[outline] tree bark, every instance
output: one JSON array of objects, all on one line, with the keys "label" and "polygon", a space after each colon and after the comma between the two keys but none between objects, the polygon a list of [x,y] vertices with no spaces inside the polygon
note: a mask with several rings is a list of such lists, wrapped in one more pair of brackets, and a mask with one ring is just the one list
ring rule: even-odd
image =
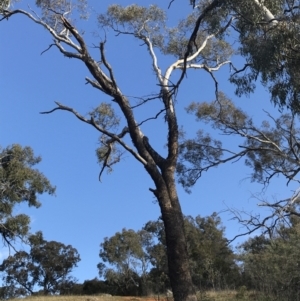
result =
[{"label": "tree bark", "polygon": [[179,301],[197,301],[196,292],[194,288],[190,271],[186,240],[183,215],[177,193],[173,171],[165,172],[163,170],[161,177],[157,179],[159,183],[157,186],[157,190],[153,191],[158,200],[160,207],[164,224],[166,239],[169,276],[173,294],[174,300]]}]

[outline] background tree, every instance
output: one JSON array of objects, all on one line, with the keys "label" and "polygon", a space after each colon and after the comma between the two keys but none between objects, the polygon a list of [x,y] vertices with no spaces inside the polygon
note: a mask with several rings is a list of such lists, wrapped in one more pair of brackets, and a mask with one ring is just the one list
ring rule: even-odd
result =
[{"label": "background tree", "polygon": [[93,279],[84,281],[81,294],[86,295],[92,295],[104,293],[109,293],[109,288],[107,283],[103,281],[96,278]]},{"label": "background tree", "polygon": [[[224,228],[219,217],[214,212],[211,216],[203,217],[199,215],[194,218],[190,216],[185,216],[184,221],[190,266],[194,286],[198,289],[226,289],[230,287],[235,287],[240,284],[239,277],[240,275],[239,270],[235,262],[235,256],[233,252],[228,246],[228,242],[224,235]],[[153,240],[147,249],[152,266],[149,276],[154,284],[159,288],[158,292],[165,292],[170,288],[169,279],[165,277],[168,273],[165,238],[163,224],[161,220],[147,222],[143,229],[152,234]]]},{"label": "background tree", "polygon": [[76,282],[71,283],[70,287],[63,287],[60,291],[60,295],[94,295],[105,294],[113,292],[114,290],[110,288],[107,282],[96,278],[90,280],[86,280],[82,283],[74,283]]},{"label": "background tree", "polygon": [[13,242],[19,238],[24,240],[29,230],[30,220],[29,216],[22,214],[15,214],[14,211],[15,206],[23,202],[27,203],[30,206],[38,208],[41,204],[37,196],[46,193],[53,195],[55,191],[55,189],[50,183],[48,179],[40,172],[33,168],[41,161],[41,157],[35,157],[33,151],[30,147],[22,147],[16,144],[5,148],[0,148],[0,233],[5,243],[13,247]]},{"label": "background tree", "polygon": [[76,249],[69,245],[65,245],[55,241],[45,241],[41,232],[37,232],[37,233],[29,237],[30,247],[31,248],[29,253],[24,251],[18,252],[4,260],[0,267],[0,271],[4,273],[3,280],[6,286],[15,288],[15,295],[23,295],[34,294],[36,286],[40,287],[45,295],[58,293],[62,290],[67,290],[69,285],[74,283],[74,279],[69,275],[73,269],[80,260],[80,257]]},{"label": "background tree", "polygon": [[248,241],[241,245],[241,259],[243,263],[244,276],[248,281],[248,287],[252,288],[266,296],[282,300],[295,300],[299,299],[299,287],[298,289],[299,277],[298,267],[299,265],[299,258],[298,254],[299,248],[299,220],[290,227],[283,226],[282,224],[278,226],[276,235],[271,239],[265,236],[261,236],[249,239]]},{"label": "background tree", "polygon": [[215,212],[211,216],[205,217],[197,216],[194,218],[188,215],[185,219],[185,227],[187,235],[188,250],[192,275],[194,284],[199,290],[203,289],[208,290],[208,289],[219,290],[237,287],[240,283],[239,277],[240,275],[238,267],[235,261],[235,256],[232,250],[229,248],[227,240],[224,233],[225,229],[222,225],[220,217]]},{"label": "background tree", "polygon": [[163,221],[161,219],[157,219],[159,220],[147,222],[143,228],[143,230],[147,231],[151,236],[151,240],[147,247],[147,251],[149,259],[151,264],[151,268],[149,272],[149,279],[152,283],[153,291],[156,294],[164,293],[171,288],[168,270],[167,251],[165,234]]},{"label": "background tree", "polygon": [[[130,295],[133,292],[137,294],[161,293],[165,294],[170,287],[170,281],[168,277],[167,250],[163,222],[160,220],[147,222],[141,231],[127,230],[123,229],[122,233],[117,233],[110,238],[105,238],[105,240],[101,245],[100,256],[104,262],[111,264],[107,268],[102,262],[98,266],[99,270],[111,286],[119,287],[121,292],[126,295]],[[221,220],[215,213],[210,216],[205,218],[198,216],[194,218],[190,216],[185,217],[185,229],[187,237],[187,244],[193,284],[198,290],[219,289],[226,289],[238,286],[241,282],[239,269],[235,261],[236,259],[232,251],[228,246],[227,240],[224,236],[224,229],[221,224]],[[145,289],[137,289],[138,286]]]},{"label": "background tree", "polygon": [[[100,253],[99,255],[103,262],[99,263],[98,266],[100,276],[103,275],[110,285],[117,288],[117,292],[124,295],[141,294],[147,294],[146,286],[147,284],[147,270],[149,266],[149,260],[146,251],[147,241],[149,240],[149,236],[147,232],[142,230],[137,232],[130,230],[123,229],[122,232],[118,232],[113,236],[109,238],[106,237],[101,245]],[[108,262],[109,266],[104,265]]]}]

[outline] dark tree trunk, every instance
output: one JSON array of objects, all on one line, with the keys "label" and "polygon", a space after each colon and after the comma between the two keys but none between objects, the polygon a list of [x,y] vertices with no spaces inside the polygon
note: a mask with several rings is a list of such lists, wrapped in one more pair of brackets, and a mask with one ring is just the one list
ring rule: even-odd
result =
[{"label": "dark tree trunk", "polygon": [[190,272],[189,265],[186,242],[185,238],[185,234],[183,230],[183,219],[182,214],[180,208],[170,208],[164,211],[162,215],[164,223],[166,236],[168,261],[169,275],[174,297],[175,300],[197,300],[193,286],[192,280]]},{"label": "dark tree trunk", "polygon": [[154,192],[159,202],[165,229],[168,261],[169,276],[174,298],[175,301],[196,301],[197,299],[190,272],[189,262],[184,226],[184,220],[180,204],[177,193],[173,172],[172,171],[169,175],[163,174],[159,182],[164,182],[163,189],[161,186]]}]

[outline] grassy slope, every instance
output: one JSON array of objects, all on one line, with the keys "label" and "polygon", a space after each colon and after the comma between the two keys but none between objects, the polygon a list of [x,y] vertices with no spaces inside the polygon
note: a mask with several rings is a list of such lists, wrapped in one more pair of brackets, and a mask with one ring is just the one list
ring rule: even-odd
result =
[{"label": "grassy slope", "polygon": [[[124,297],[112,296],[114,297],[108,296],[37,296],[33,297],[28,297],[24,300],[29,301],[172,301],[172,298],[164,298],[160,296],[159,300],[157,296],[141,298],[143,297]],[[247,294],[244,296],[239,296],[238,292],[230,291],[224,291],[220,292],[206,292],[205,294],[199,295],[199,300],[208,301],[235,301],[239,300],[248,301]],[[20,299],[12,299],[9,301],[20,301]]]}]

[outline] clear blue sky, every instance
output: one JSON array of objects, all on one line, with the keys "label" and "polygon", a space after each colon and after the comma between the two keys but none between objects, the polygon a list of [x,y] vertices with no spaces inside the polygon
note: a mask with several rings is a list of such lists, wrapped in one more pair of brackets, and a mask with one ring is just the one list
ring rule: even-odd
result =
[{"label": "clear blue sky", "polygon": [[[0,124],[1,146],[5,147],[14,143],[32,147],[36,155],[42,156],[42,163],[37,167],[57,186],[56,197],[41,196],[42,208],[36,209],[19,206],[16,211],[28,213],[32,220],[31,231],[43,231],[45,239],[58,241],[74,246],[79,251],[82,260],[72,274],[81,281],[94,278],[98,274],[96,266],[99,261],[99,245],[105,236],[110,236],[124,228],[140,229],[147,221],[157,219],[160,214],[159,209],[152,194],[148,189],[154,186],[142,166],[128,154],[116,167],[112,174],[104,174],[100,184],[98,177],[100,169],[95,154],[99,134],[91,127],[78,121],[74,116],[66,112],[59,111],[49,115],[40,115],[39,112],[52,109],[55,101],[71,106],[84,115],[108,98],[85,83],[85,76],[89,75],[88,70],[78,61],[65,58],[54,48],[41,55],[52,41],[51,36],[43,29],[20,14],[0,23],[0,52],[1,56],[0,77]],[[241,162],[234,164],[228,164],[206,172],[193,189],[192,194],[188,195],[178,186],[179,194],[184,214],[206,216],[215,211],[220,212],[228,206],[248,210],[261,210],[256,207],[257,201],[251,198],[252,193],[261,192],[262,186],[251,183],[248,179],[250,172]],[[158,90],[147,49],[131,37],[115,37],[110,31],[107,35],[106,52],[107,58],[115,71],[115,75],[122,91],[127,95],[141,96],[149,94]],[[212,100],[214,96],[214,84],[205,72],[198,70],[189,72],[178,95],[177,108],[179,121],[191,136],[202,125],[195,123],[193,117],[185,113],[183,109],[192,101]],[[259,122],[265,118],[262,108],[272,113],[278,114],[269,101],[269,97],[263,88],[258,86],[256,93],[249,98],[236,98],[233,93],[234,89],[228,81],[229,70],[227,66],[217,76],[222,90]],[[164,122],[153,122],[149,123],[143,128],[154,144],[162,150],[165,143]],[[282,179],[275,179],[265,192],[266,196],[281,198],[289,197],[295,187],[287,187]],[[90,20],[80,23],[90,46],[100,40],[94,37],[96,31],[103,40],[105,34],[98,28],[93,15]],[[173,23],[191,11],[188,1],[175,0],[167,14]],[[221,217],[226,229],[226,235],[230,238],[243,231],[238,224],[230,220],[231,216],[223,213]],[[111,1],[94,1],[89,2],[96,12],[104,12]],[[135,2],[144,5],[157,2],[163,8],[167,9],[168,1],[140,1]],[[159,67],[164,68],[174,60],[159,56]],[[7,256],[7,249],[2,247],[0,260]],[[14,6],[26,7],[28,1],[24,0]],[[149,113],[141,110],[138,120]],[[131,4],[131,1],[118,1],[123,5]],[[233,145],[238,142],[231,139],[227,144]],[[93,50],[94,56],[99,57],[98,51]]]}]

